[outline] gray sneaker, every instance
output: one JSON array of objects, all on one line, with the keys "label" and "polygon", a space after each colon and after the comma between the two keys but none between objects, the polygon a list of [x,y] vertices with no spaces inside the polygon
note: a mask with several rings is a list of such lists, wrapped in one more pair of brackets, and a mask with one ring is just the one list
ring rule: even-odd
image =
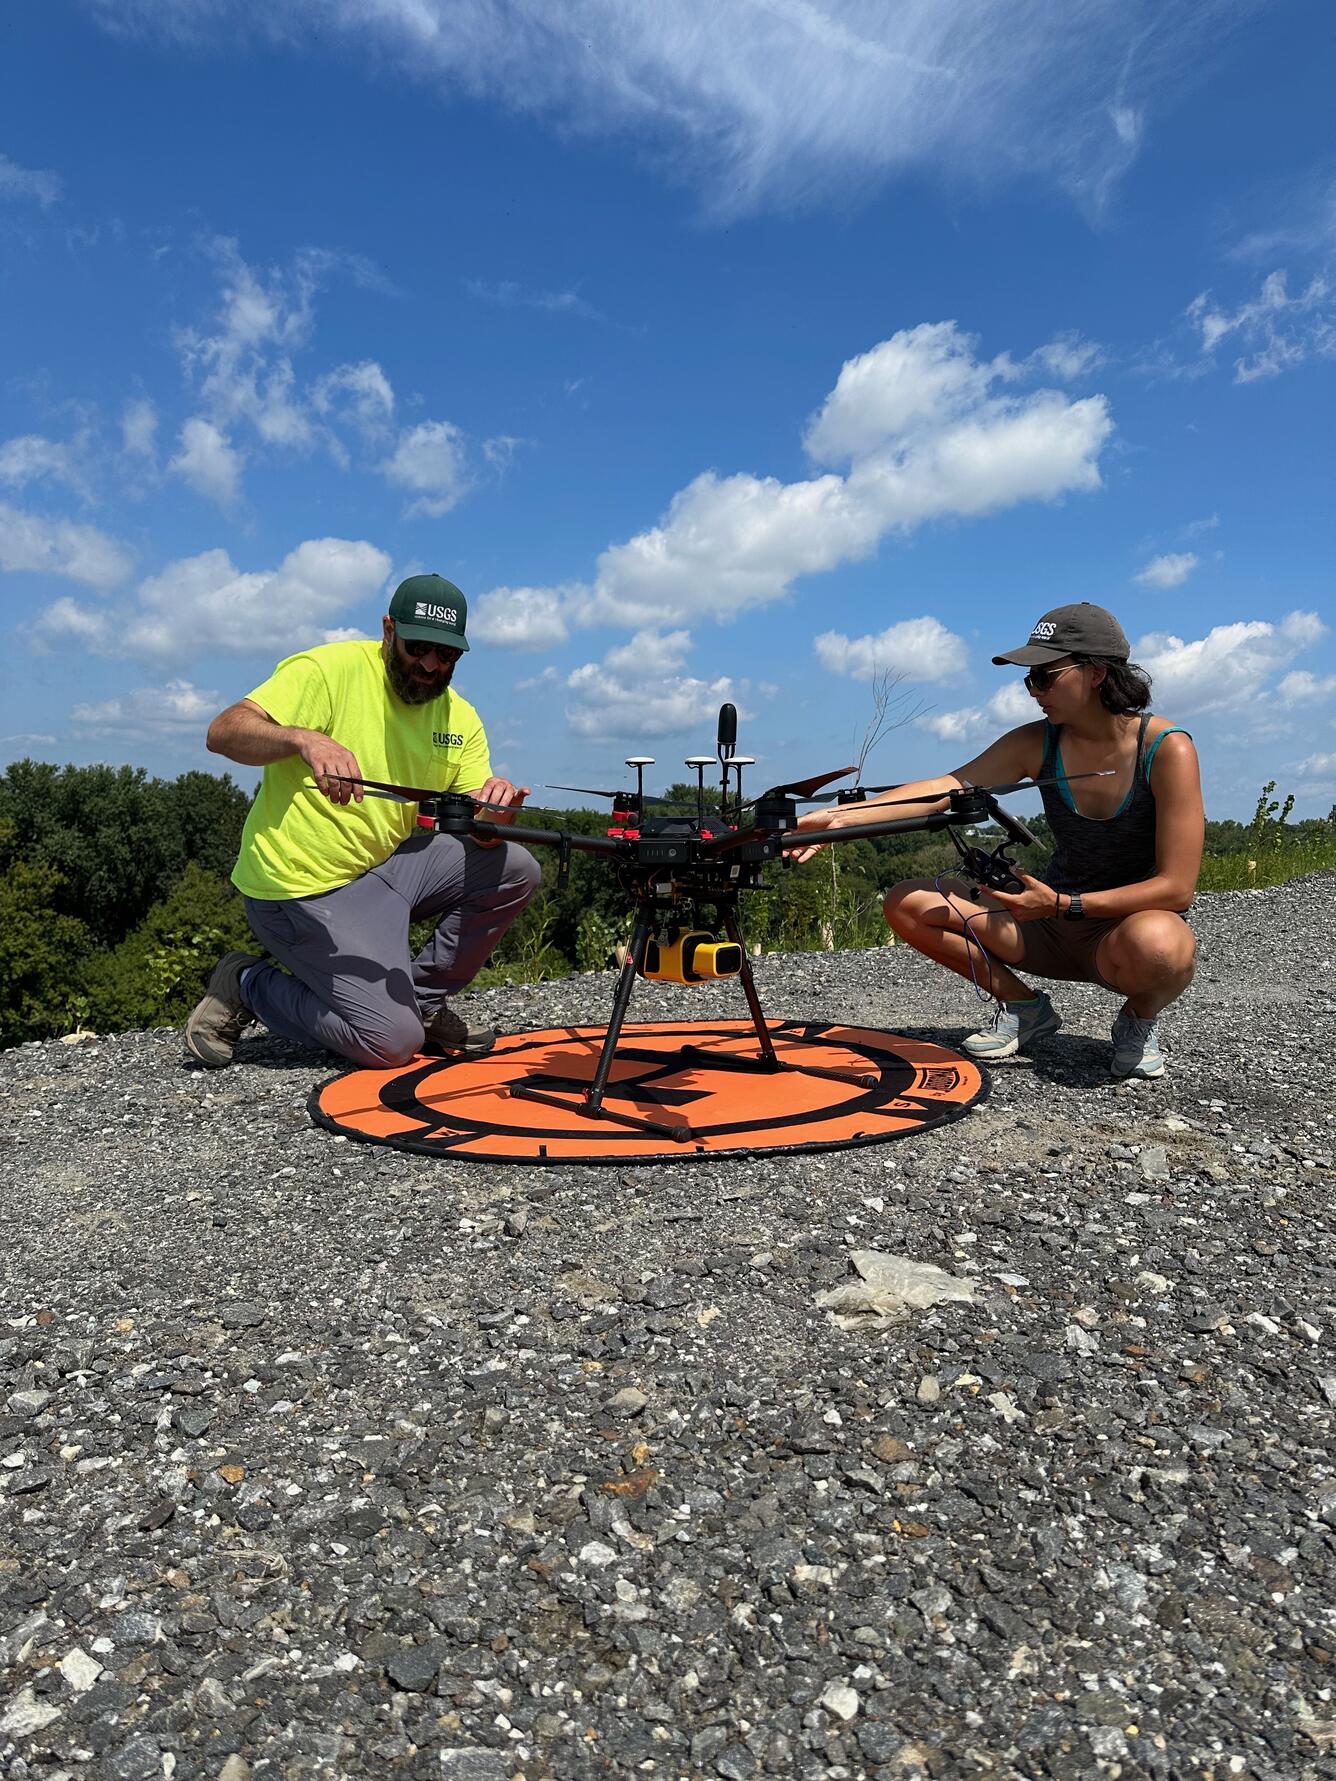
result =
[{"label": "gray sneaker", "polygon": [[469,1025],[447,1000],[442,1002],[432,1017],[426,1022],[423,1046],[423,1052],[435,1054],[447,1053],[467,1057],[479,1057],[492,1050],[498,1035],[495,1028]]},{"label": "gray sneaker", "polygon": [[224,954],[210,975],[205,994],[188,1019],[185,1031],[185,1045],[188,1053],[207,1068],[222,1068],[232,1063],[235,1045],[246,1027],[254,1023],[255,1017],[242,999],[240,979],[244,969],[262,962],[257,956],[238,950]]},{"label": "gray sneaker", "polygon": [[1062,1020],[1045,993],[1040,992],[1034,1001],[1006,1003],[999,1000],[989,1024],[964,1039],[962,1048],[970,1056],[983,1061],[1004,1059],[1029,1046],[1033,1041],[1055,1034],[1062,1027]]},{"label": "gray sneaker", "polygon": [[1165,1073],[1166,1063],[1160,1039],[1157,1016],[1145,1020],[1124,1009],[1114,1020],[1111,1029],[1113,1043],[1112,1074],[1118,1078],[1154,1079]]}]

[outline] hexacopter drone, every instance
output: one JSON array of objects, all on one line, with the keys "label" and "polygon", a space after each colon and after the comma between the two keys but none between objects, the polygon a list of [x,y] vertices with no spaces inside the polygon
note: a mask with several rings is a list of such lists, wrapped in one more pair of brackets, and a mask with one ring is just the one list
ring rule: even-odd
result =
[{"label": "hexacopter drone", "polygon": [[[614,1056],[637,977],[683,984],[738,977],[756,1033],[758,1052],[753,1057],[689,1044],[679,1048],[682,1060],[731,1071],[804,1073],[871,1087],[875,1079],[861,1072],[779,1057],[761,1007],[738,917],[739,896],[764,886],[763,868],[797,848],[917,830],[948,832],[972,884],[1005,891],[1022,890],[1009,849],[1038,844],[1030,829],[1000,806],[999,797],[1044,783],[1030,779],[989,787],[969,786],[946,794],[946,807],[925,816],[880,819],[827,831],[798,831],[798,804],[832,801],[848,807],[895,787],[854,787],[823,795],[821,788],[856,770],[851,766],[770,788],[751,801],[742,798],[742,769],[755,761],[736,752],[737,712],[731,703],[720,709],[716,753],[687,759],[698,780],[694,812],[644,792],[644,771],[654,759],[632,755],[625,764],[636,772],[636,791],[606,792],[584,787],[552,787],[612,799],[612,816],[606,836],[595,836],[488,821],[477,801],[465,795],[359,779],[367,794],[419,805],[420,820],[442,834],[514,841],[558,850],[558,886],[566,882],[572,853],[589,853],[609,860],[635,915],[596,1069],[588,1088],[561,1092],[520,1081],[510,1083],[510,1094],[687,1143],[692,1134],[686,1126],[653,1120],[615,1105],[617,1090],[610,1080]],[[957,832],[992,820],[1005,838],[989,850]],[[722,772],[718,812],[707,811],[703,774],[717,763]],[[926,801],[920,797],[879,802],[877,810]]]}]

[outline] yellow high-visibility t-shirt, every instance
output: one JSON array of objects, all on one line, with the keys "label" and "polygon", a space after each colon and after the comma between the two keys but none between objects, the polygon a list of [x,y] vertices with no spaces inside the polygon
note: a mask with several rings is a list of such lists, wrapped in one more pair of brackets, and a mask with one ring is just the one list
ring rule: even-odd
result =
[{"label": "yellow high-visibility t-shirt", "polygon": [[[479,714],[452,688],[425,704],[407,705],[390,687],[379,641],[361,640],[316,646],[283,660],[267,680],[247,696],[279,724],[319,731],[351,750],[365,777],[437,790],[477,791],[491,776],[488,746]],[[264,767],[261,787],[248,815],[232,881],[243,894],[263,900],[313,896],[337,888],[384,862],[415,830],[418,807],[371,797],[337,806],[314,788],[307,764],[296,754]]]}]

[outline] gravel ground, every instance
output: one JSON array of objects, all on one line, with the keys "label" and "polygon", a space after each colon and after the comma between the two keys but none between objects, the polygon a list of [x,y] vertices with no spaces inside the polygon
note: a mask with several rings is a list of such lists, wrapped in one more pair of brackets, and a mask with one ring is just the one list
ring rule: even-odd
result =
[{"label": "gravel ground", "polygon": [[[329,1061],[256,1035],[227,1074],[186,1070],[174,1030],[24,1047],[0,1055],[0,1772],[13,1777],[439,1776],[459,1781],[615,1776],[1282,1778],[1336,1775],[1336,1312],[1330,1067],[1336,1048],[1336,877],[1202,899],[1194,916],[1204,955],[1197,983],[1167,1021],[1171,1074],[1157,1085],[1107,1080],[1109,996],[1059,985],[1065,1033],[993,1075],[993,1096],[957,1125],[874,1149],[662,1169],[494,1168],[352,1144],[311,1126],[304,1103]],[[900,949],[765,960],[760,983],[769,1013],[863,1022],[954,1041],[976,1021],[970,990]],[[907,1255],[974,1279],[976,1295],[870,1332],[841,1330],[814,1302],[866,1247]],[[612,979],[583,977],[473,998],[512,1028],[600,1018]],[[742,1012],[736,985],[689,991],[642,985],[634,1015]]]}]

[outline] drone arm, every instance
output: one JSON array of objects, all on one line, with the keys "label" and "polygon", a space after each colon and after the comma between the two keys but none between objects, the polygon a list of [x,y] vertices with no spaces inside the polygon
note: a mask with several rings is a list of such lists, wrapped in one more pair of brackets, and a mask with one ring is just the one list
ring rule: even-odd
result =
[{"label": "drone arm", "polygon": [[565,852],[574,851],[615,856],[625,852],[624,844],[613,837],[580,835],[563,831],[534,829],[508,823],[500,824],[477,818],[470,827],[473,836],[488,840],[509,840],[524,844],[557,847]]},{"label": "drone arm", "polygon": [[948,809],[921,816],[901,817],[880,822],[862,823],[821,830],[792,830],[780,836],[780,847],[786,850],[837,843],[859,838],[871,838],[909,831],[934,831],[949,828],[967,819]]}]

